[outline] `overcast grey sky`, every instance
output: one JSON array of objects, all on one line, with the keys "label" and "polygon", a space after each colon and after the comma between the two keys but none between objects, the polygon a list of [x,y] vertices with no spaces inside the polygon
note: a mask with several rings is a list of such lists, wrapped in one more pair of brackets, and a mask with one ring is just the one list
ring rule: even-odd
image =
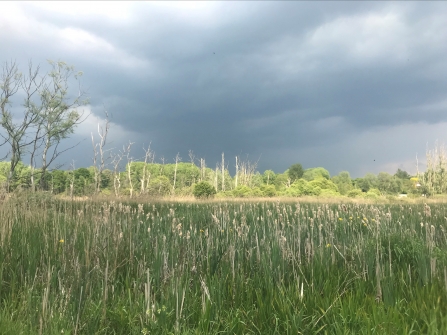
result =
[{"label": "overcast grey sky", "polygon": [[[24,70],[29,59],[45,67],[46,59],[63,60],[84,72],[82,83],[92,103],[85,108],[93,115],[77,129],[76,134],[67,144],[89,137],[106,109],[112,116],[109,148],[119,148],[129,140],[135,142],[133,156],[137,159],[143,156],[142,146],[151,142],[157,158],[163,157],[171,163],[177,153],[187,162],[189,150],[193,150],[197,158],[204,157],[213,169],[224,151],[232,171],[236,154],[257,162],[261,172],[269,168],[281,173],[294,163],[300,162],[305,168],[323,166],[334,175],[345,169],[354,177],[385,171],[394,173],[399,167],[415,174],[417,154],[422,168],[427,145],[431,148],[436,140],[443,143],[447,138],[447,2],[338,2],[334,1],[298,2],[235,2],[84,2],[30,3],[0,2],[0,62],[16,60]],[[63,157],[67,163],[74,159],[77,167],[91,165],[92,149],[89,138]]]}]

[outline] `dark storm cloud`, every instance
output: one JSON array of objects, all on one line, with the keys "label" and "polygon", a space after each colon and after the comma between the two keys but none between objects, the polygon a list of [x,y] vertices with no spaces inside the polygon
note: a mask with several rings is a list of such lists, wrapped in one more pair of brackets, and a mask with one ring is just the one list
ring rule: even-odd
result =
[{"label": "dark storm cloud", "polygon": [[[84,15],[57,14],[52,10],[31,4],[21,5],[25,14],[39,24],[39,36],[59,35],[60,42],[56,43],[49,38],[33,39],[16,29],[17,37],[0,36],[4,42],[6,58],[32,58],[41,61],[56,56],[84,71],[83,83],[90,97],[93,113],[101,117],[104,107],[112,114],[114,123],[140,146],[151,141],[160,156],[173,157],[179,152],[186,157],[189,149],[206,158],[211,167],[224,151],[228,157],[249,154],[251,159],[259,161],[259,169],[275,168],[280,173],[297,160],[307,167],[318,163],[336,174],[341,168],[357,173],[363,169],[356,156],[343,148],[348,143],[374,141],[375,128],[388,135],[402,125],[420,124],[421,132],[430,132],[431,126],[447,121],[445,90],[447,69],[447,23],[443,14],[447,8],[446,3],[330,2],[225,2],[195,3],[197,8],[191,9],[181,3],[168,5],[157,3],[132,3],[126,10],[128,14],[117,18],[92,12]],[[391,142],[387,150],[396,153],[383,155],[383,166],[398,154],[405,160],[415,151],[394,147]],[[372,146],[371,150],[378,156],[383,149]],[[423,148],[428,137],[420,134]],[[413,136],[400,131],[400,136]],[[337,157],[342,157],[343,163],[337,162]]]}]

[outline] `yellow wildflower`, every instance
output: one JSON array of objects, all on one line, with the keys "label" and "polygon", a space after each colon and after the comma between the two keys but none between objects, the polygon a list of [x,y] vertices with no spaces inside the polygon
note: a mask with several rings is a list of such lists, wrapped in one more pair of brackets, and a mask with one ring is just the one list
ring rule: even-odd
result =
[{"label": "yellow wildflower", "polygon": [[60,243],[64,243],[64,239],[60,239],[59,242]]},{"label": "yellow wildflower", "polygon": [[327,248],[331,247],[331,244],[327,244],[326,246]]}]

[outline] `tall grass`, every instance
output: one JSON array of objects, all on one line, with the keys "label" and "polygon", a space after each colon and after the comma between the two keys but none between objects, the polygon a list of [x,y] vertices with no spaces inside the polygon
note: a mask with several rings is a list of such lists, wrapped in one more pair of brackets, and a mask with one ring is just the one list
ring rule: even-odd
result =
[{"label": "tall grass", "polygon": [[443,334],[447,329],[447,225],[447,208],[443,205],[397,205],[258,202],[162,203],[74,202],[32,196],[4,202],[0,212],[0,334],[383,334]]}]

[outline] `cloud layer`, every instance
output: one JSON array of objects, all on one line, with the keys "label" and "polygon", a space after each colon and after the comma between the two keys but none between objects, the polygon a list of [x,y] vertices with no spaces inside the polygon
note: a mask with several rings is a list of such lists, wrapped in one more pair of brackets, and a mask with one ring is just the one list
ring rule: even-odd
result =
[{"label": "cloud layer", "polygon": [[[189,150],[206,159],[209,166],[214,166],[223,151],[229,158],[240,154],[258,162],[259,170],[272,169],[280,173],[293,163],[300,162],[305,167],[324,166],[333,174],[347,169],[354,177],[369,172],[387,171],[393,174],[398,167],[415,173],[415,156],[424,157],[427,143],[434,145],[435,140],[444,141],[447,118],[447,58],[447,34],[446,3],[389,2],[227,2],[71,3],[0,3],[0,40],[2,47],[2,61],[15,59],[25,67],[29,58],[44,65],[46,59],[61,59],[83,71],[83,84],[91,98],[91,112],[100,118],[105,107],[114,117],[110,135],[117,148],[128,139],[134,142],[136,159],[143,154],[141,146],[150,142],[158,155],[170,160],[179,152],[186,158]],[[81,165],[89,165],[87,143],[69,153]],[[81,126],[77,138],[96,129],[91,120]]]}]

